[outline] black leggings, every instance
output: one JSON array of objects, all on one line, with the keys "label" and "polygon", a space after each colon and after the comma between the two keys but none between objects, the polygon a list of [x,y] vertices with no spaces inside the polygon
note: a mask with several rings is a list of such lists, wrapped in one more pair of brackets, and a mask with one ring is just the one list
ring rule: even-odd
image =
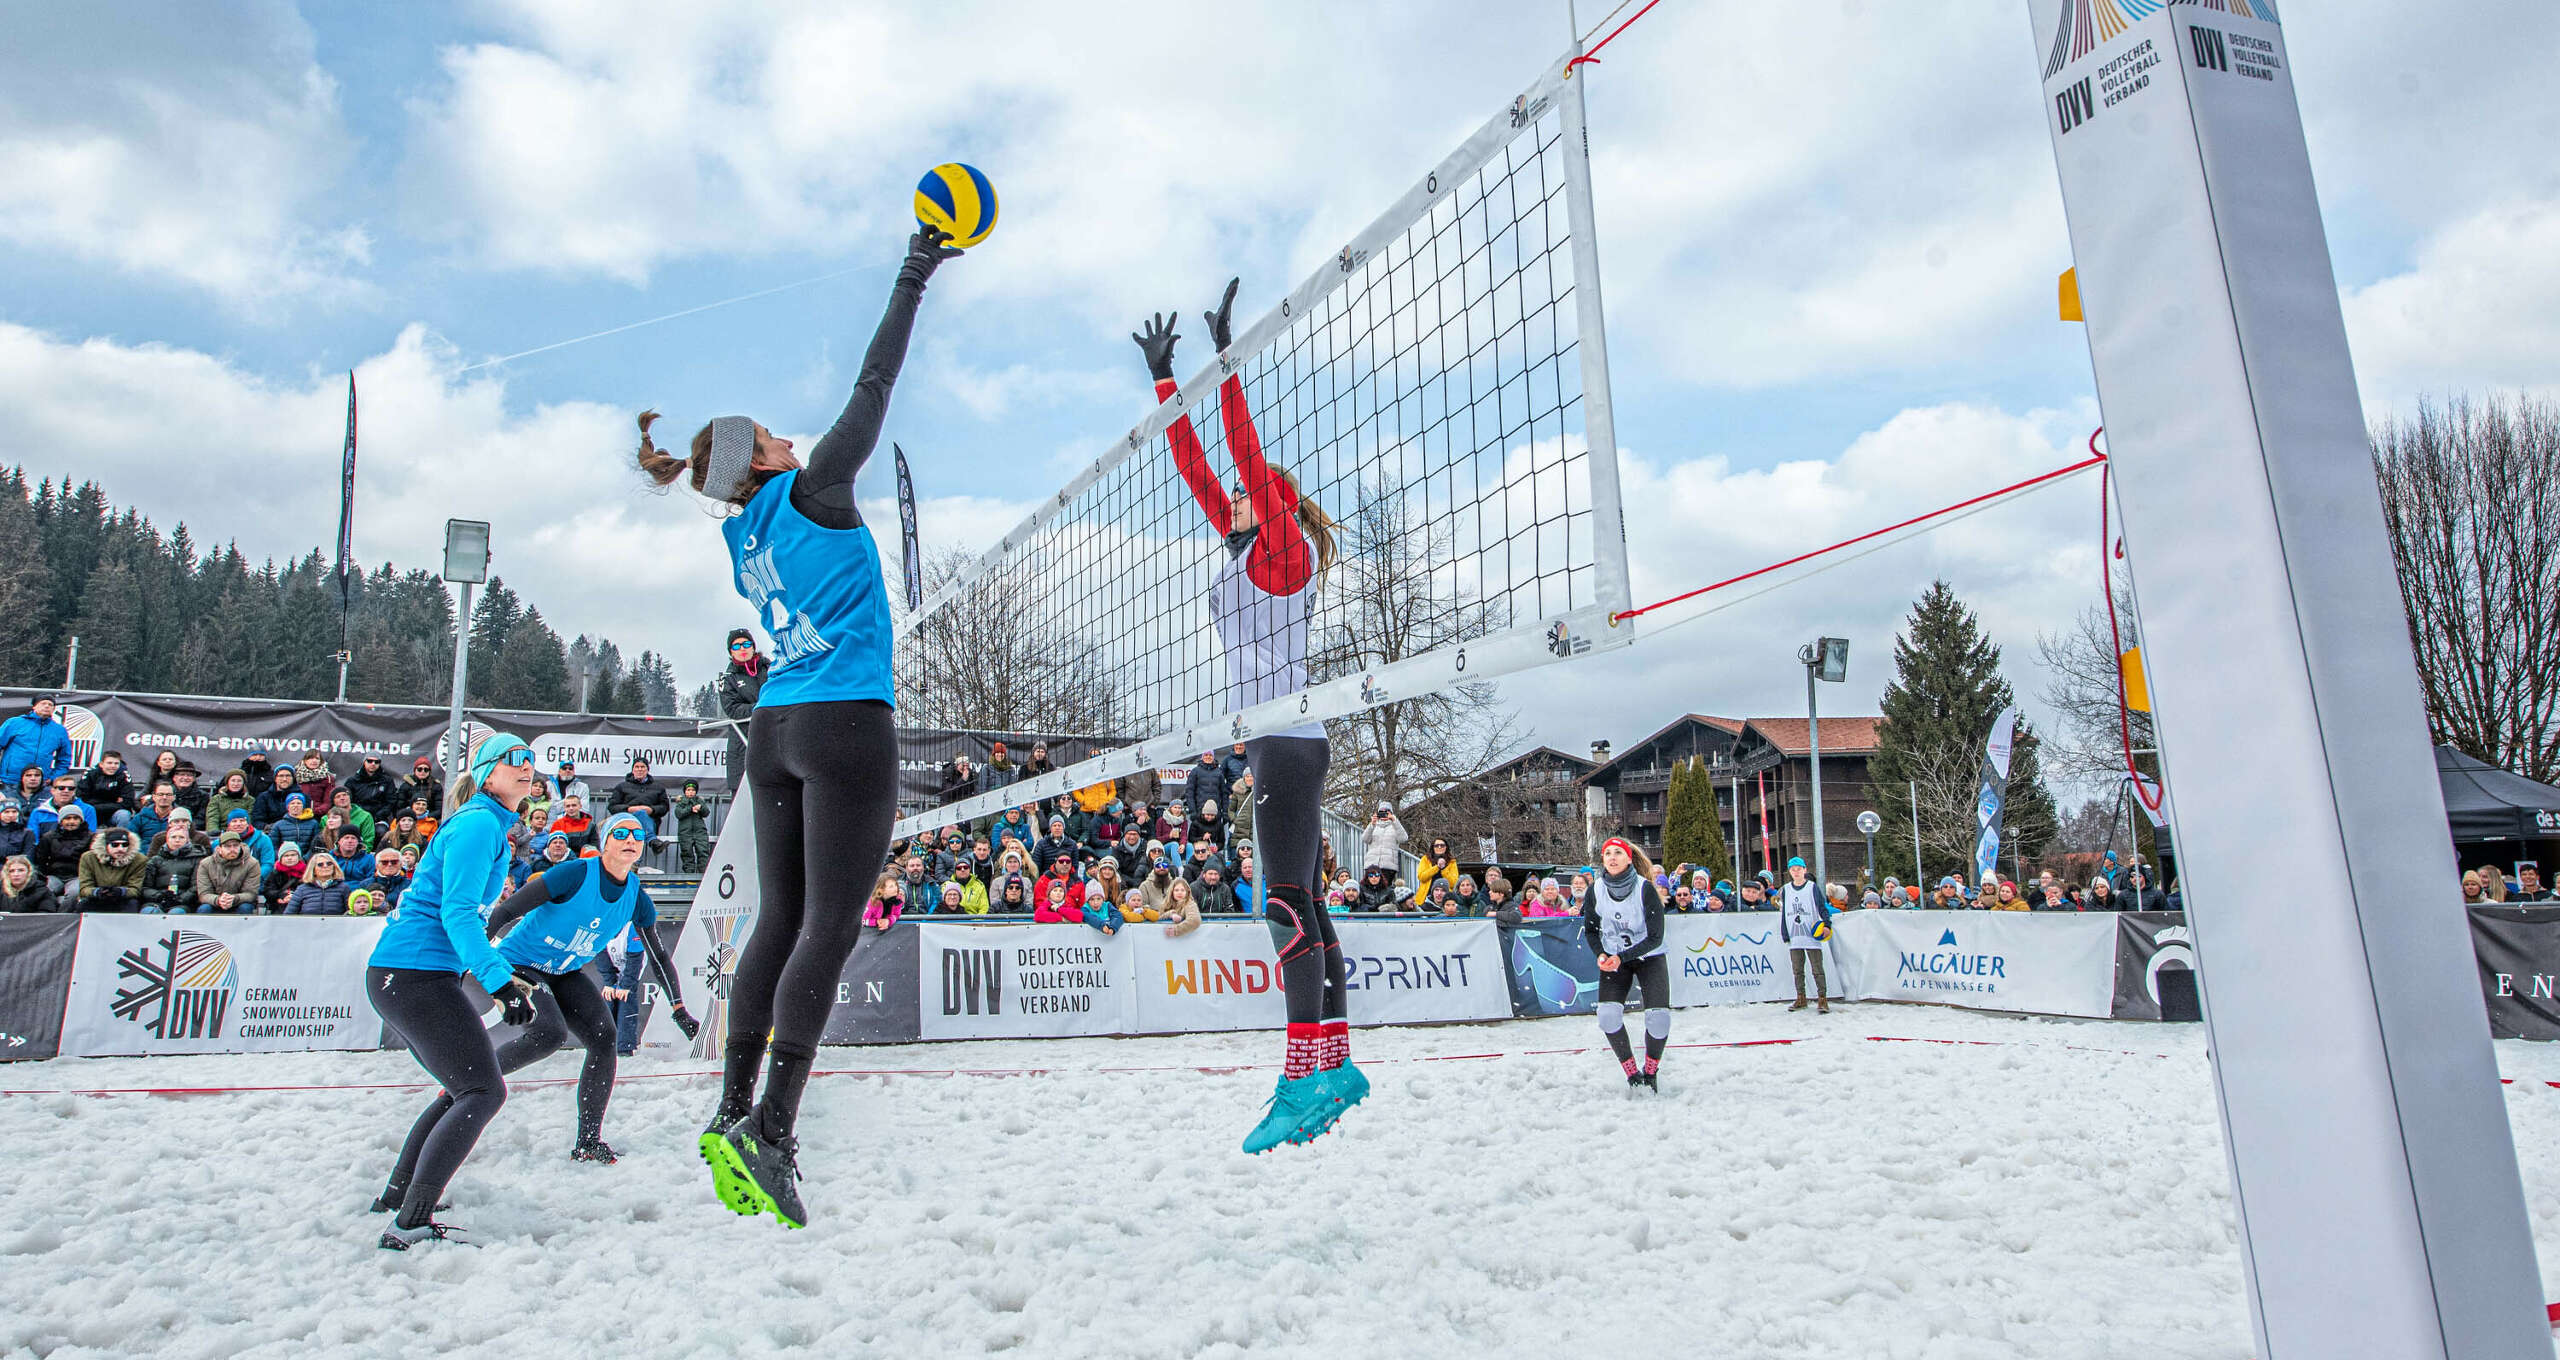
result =
[{"label": "black leggings", "polygon": [[[760,899],[758,915],[733,977],[727,1022],[732,1079],[724,1085],[724,1101],[737,1098],[736,1070],[749,1042],[760,1048],[769,1030],[774,1051],[807,1060],[823,1034],[846,959],[861,936],[861,912],[884,865],[895,817],[899,775],[897,739],[890,705],[869,700],[817,702],[756,709],[750,727],[747,764],[755,827]],[[796,1112],[797,1090],[777,1094]]]},{"label": "black leggings", "polygon": [[[499,1073],[513,1073],[557,1052],[574,1033],[587,1050],[578,1086],[578,1137],[581,1142],[599,1137],[617,1068],[614,1019],[594,980],[582,970],[565,974],[534,974],[547,982],[547,991],[535,994],[536,1020],[494,1052]],[[406,1193],[425,1147],[458,1103],[450,1092],[441,1093],[413,1125],[387,1186]]]},{"label": "black leggings", "polygon": [[388,1189],[404,1194],[399,1222],[413,1227],[423,1223],[484,1129],[505,1101],[506,1088],[495,1049],[482,1022],[480,1004],[457,972],[369,967],[366,976],[367,995],[387,1025],[404,1041],[413,1057],[442,1088],[437,1100],[412,1130]]},{"label": "black leggings", "polygon": [[1658,1062],[1666,1046],[1671,1023],[1668,955],[1659,953],[1637,960],[1623,960],[1616,970],[1599,974],[1597,1013],[1604,1035],[1616,1056],[1623,1062],[1632,1058],[1632,1048],[1624,1026],[1624,1006],[1631,988],[1640,985],[1645,1008],[1646,1058]]},{"label": "black leggings", "polygon": [[1345,1019],[1347,1013],[1346,966],[1332,917],[1313,896],[1321,866],[1322,830],[1318,809],[1330,761],[1329,744],[1322,738],[1271,736],[1248,741],[1247,755],[1254,782],[1253,837],[1264,896],[1264,913],[1277,949],[1289,1024],[1306,1024]]}]

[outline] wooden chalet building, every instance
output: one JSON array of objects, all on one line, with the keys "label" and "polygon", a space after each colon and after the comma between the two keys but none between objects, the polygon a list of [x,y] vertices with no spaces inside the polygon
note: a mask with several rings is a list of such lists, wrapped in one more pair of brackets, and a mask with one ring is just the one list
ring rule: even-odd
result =
[{"label": "wooden chalet building", "polygon": [[[1688,714],[1612,757],[1605,743],[1594,744],[1598,762],[1586,775],[1595,840],[1615,833],[1659,855],[1672,765],[1694,756],[1704,757],[1717,786],[1718,805],[1739,872],[1766,867],[1781,873],[1787,858],[1800,855],[1812,862],[1809,722],[1803,718],[1734,718]],[[1867,767],[1876,747],[1880,717],[1825,717],[1821,726],[1825,837],[1832,880],[1853,883],[1864,866],[1864,840],[1854,826],[1857,815],[1873,806]]]},{"label": "wooden chalet building", "polygon": [[1426,852],[1433,837],[1444,837],[1461,863],[1475,865],[1487,861],[1480,842],[1489,837],[1497,842],[1490,861],[1508,864],[1577,862],[1588,855],[1585,777],[1594,769],[1594,761],[1541,745],[1404,810],[1402,816],[1411,838],[1408,850]]}]

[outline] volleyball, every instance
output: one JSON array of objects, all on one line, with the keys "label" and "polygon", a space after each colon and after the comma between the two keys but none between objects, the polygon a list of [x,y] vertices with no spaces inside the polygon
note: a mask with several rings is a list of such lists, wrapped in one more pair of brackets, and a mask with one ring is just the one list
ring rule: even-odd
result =
[{"label": "volleyball", "polygon": [[996,194],[989,180],[977,168],[961,163],[944,163],[925,174],[919,182],[915,197],[915,213],[919,224],[945,232],[952,247],[970,248],[984,240],[996,224],[998,208]]}]

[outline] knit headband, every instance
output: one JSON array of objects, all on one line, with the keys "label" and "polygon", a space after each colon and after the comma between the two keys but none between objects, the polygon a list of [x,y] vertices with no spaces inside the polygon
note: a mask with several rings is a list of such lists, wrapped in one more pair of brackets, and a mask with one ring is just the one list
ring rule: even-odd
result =
[{"label": "knit headband", "polygon": [[721,416],[711,422],[711,440],[701,492],[713,501],[732,501],[744,487],[751,472],[756,440],[756,429],[753,421],[743,416]]}]

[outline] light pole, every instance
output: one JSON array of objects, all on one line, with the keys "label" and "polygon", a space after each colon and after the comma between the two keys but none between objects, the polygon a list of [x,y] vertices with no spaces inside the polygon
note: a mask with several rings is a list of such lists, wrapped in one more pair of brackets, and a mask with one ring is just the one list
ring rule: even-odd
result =
[{"label": "light pole", "polygon": [[1861,811],[1856,818],[1856,826],[1865,838],[1866,850],[1866,882],[1873,883],[1876,874],[1874,846],[1874,837],[1881,827],[1883,819],[1871,809]]},{"label": "light pole", "polygon": [[1817,681],[1838,683],[1845,679],[1848,644],[1846,639],[1823,637],[1799,649],[1799,661],[1805,665],[1807,675],[1809,759],[1813,840],[1813,876],[1819,892],[1828,892],[1821,785]]},{"label": "light pole", "polygon": [[473,586],[487,581],[490,526],[484,522],[451,519],[447,521],[442,579],[460,585],[460,601],[456,619],[455,651],[448,719],[447,746],[451,759],[450,777],[458,780],[468,768],[469,756],[462,741],[462,711],[466,690]]}]

